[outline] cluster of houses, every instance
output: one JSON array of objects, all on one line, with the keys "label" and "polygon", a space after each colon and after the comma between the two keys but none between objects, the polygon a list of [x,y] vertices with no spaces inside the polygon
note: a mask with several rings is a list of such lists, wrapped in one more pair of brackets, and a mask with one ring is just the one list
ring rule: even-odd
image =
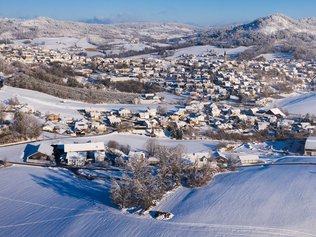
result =
[{"label": "cluster of houses", "polygon": [[0,44],[0,54],[3,59],[9,63],[12,62],[19,62],[27,64],[48,64],[56,62],[71,66],[85,75],[88,75],[92,73],[92,70],[88,68],[83,68],[92,62],[91,58],[83,56],[76,54],[76,51],[57,50],[44,48],[40,47],[16,45]]},{"label": "cluster of houses", "polygon": [[[64,134],[81,135],[99,133],[109,133],[114,131],[123,132],[129,132],[139,134],[143,134],[156,137],[163,137],[168,136],[168,128],[175,127],[181,130],[187,130],[190,128],[197,131],[206,130],[212,130],[214,131],[223,130],[228,133],[235,133],[247,135],[251,135],[262,131],[266,131],[272,136],[277,135],[279,131],[287,132],[293,134],[304,132],[309,133],[313,133],[316,129],[314,122],[303,117],[290,117],[285,114],[278,108],[264,109],[255,107],[247,108],[243,108],[216,102],[204,102],[192,101],[186,105],[175,110],[163,114],[159,113],[159,109],[149,107],[145,110],[136,112],[125,108],[114,110],[106,110],[102,111],[92,110],[83,110],[84,119],[78,120],[63,120],[59,115],[51,114],[46,117],[47,120],[42,130]],[[184,137],[189,139],[203,137],[203,133],[197,132],[194,136]]]},{"label": "cluster of houses", "polygon": [[[277,135],[279,131],[286,131],[293,134],[303,132],[313,133],[316,127],[313,120],[298,116],[288,116],[278,108],[264,109],[271,101],[271,97],[293,91],[307,91],[313,89],[314,83],[314,70],[316,62],[291,59],[287,60],[262,61],[258,60],[227,60],[227,55],[219,56],[211,52],[199,56],[185,55],[175,58],[109,58],[97,57],[91,58],[75,55],[70,52],[15,45],[0,45],[0,53],[4,59],[10,62],[17,61],[25,63],[45,63],[58,62],[70,65],[76,70],[84,71],[87,78],[92,77],[115,80],[122,79],[157,82],[164,90],[187,99],[186,103],[171,111],[162,112],[155,108],[151,108],[151,104],[158,105],[163,99],[155,94],[146,94],[139,97],[134,103],[148,104],[148,109],[141,111],[132,111],[127,108],[108,110],[81,110],[83,119],[66,118],[61,114],[39,114],[26,105],[20,106],[19,110],[32,113],[46,119],[42,130],[61,134],[80,135],[103,133],[109,133],[113,131],[122,131],[159,137],[164,136],[171,136],[170,127],[185,131],[194,130],[182,138],[201,138],[205,135],[200,131],[210,130],[249,135],[265,130],[270,135]],[[6,112],[8,116],[13,114],[14,110]],[[5,129],[5,126],[1,125],[1,129]]]},{"label": "cluster of houses", "polygon": [[[107,158],[107,153],[114,150],[109,148],[102,142],[73,143],[63,144],[65,143],[51,144],[43,142],[42,143],[28,144],[26,145],[22,155],[23,162],[34,163],[44,163],[48,164],[54,163],[58,165],[79,166],[84,166],[91,163],[103,163]],[[224,156],[218,155],[216,157],[209,151],[200,151],[202,152],[187,153],[182,157],[198,167],[205,165],[216,166],[220,165],[225,166],[227,165],[227,160]],[[131,151],[127,154],[118,151],[113,153],[125,163],[128,159],[143,158],[147,159],[150,165],[156,165],[159,161],[159,159],[152,157],[148,157],[144,151]]]}]

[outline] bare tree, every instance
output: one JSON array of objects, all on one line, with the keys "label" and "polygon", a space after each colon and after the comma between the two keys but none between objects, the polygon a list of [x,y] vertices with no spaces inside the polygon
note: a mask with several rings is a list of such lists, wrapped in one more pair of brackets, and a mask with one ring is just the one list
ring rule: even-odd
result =
[{"label": "bare tree", "polygon": [[[130,182],[124,181],[119,182],[113,179],[112,181],[111,192],[112,201],[120,207],[118,208],[124,208],[129,206],[130,201],[131,197],[131,193],[129,183]],[[125,175],[124,179],[128,178]]]},{"label": "bare tree", "polygon": [[120,147],[120,145],[117,141],[111,140],[109,142],[108,140],[107,146],[110,148],[115,149],[119,149]]},{"label": "bare tree", "polygon": [[9,98],[6,102],[7,105],[15,106],[20,104],[20,103],[17,97],[12,97],[14,98]]},{"label": "bare tree", "polygon": [[144,146],[145,149],[149,156],[155,156],[156,153],[160,145],[159,144],[157,141],[158,140],[152,139],[149,140],[148,139]]},{"label": "bare tree", "polygon": [[167,112],[168,111],[166,107],[158,106],[157,109],[157,113],[162,116],[164,116]]},{"label": "bare tree", "polygon": [[1,101],[0,104],[0,123],[3,123],[4,122],[4,118],[6,107]]},{"label": "bare tree", "polygon": [[41,133],[41,125],[39,121],[32,115],[27,114],[22,112],[16,112],[14,117],[14,121],[12,126],[14,130],[23,136],[27,138],[34,138],[38,137]]}]

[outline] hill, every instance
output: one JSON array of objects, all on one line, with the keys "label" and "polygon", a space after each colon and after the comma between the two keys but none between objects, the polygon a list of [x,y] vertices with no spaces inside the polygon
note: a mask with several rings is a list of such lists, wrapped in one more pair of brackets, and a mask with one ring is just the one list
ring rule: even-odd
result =
[{"label": "hill", "polygon": [[[170,23],[166,24],[154,23],[137,23],[115,24],[92,24],[68,21],[62,21],[44,17],[37,17],[39,18],[25,20],[19,19],[0,18],[0,41],[5,43],[17,40],[23,40],[23,42],[33,43],[40,45],[43,41],[45,47],[45,38],[52,38],[56,41],[60,41],[64,43],[65,38],[69,41],[75,39],[71,46],[76,47],[76,42],[82,40],[86,41],[94,47],[104,50],[114,50],[113,53],[117,53],[132,50],[154,49],[160,46],[169,46],[168,41],[177,38],[185,37],[194,33],[195,28],[190,25]],[[25,41],[27,38],[31,42]],[[40,42],[35,40],[40,38]],[[60,40],[56,39],[61,38]]]},{"label": "hill", "polygon": [[261,54],[268,53],[291,53],[295,58],[310,59],[316,56],[316,32],[315,19],[313,18],[296,20],[280,14],[259,18],[249,23],[217,29],[211,29],[199,34],[199,37],[194,39],[201,44],[212,44],[224,47],[249,46],[256,46],[256,47],[246,51],[241,54],[242,58],[253,58]]},{"label": "hill", "polygon": [[[99,179],[92,181],[76,178],[69,170],[61,169],[16,166],[0,170],[0,212],[0,236],[7,236],[136,236],[264,236],[315,236],[316,230],[314,223],[316,210],[315,191],[316,175],[316,167],[312,165],[296,165],[286,166],[278,166],[245,168],[239,172],[218,175],[208,186],[196,189],[181,188],[170,194],[158,205],[157,209],[171,212],[176,216],[168,221],[160,221],[153,219],[149,216],[139,216],[120,212],[111,203],[108,192],[109,184],[107,179]],[[293,162],[302,161],[315,161],[315,158],[286,158]],[[110,173],[101,173],[105,175]]]}]

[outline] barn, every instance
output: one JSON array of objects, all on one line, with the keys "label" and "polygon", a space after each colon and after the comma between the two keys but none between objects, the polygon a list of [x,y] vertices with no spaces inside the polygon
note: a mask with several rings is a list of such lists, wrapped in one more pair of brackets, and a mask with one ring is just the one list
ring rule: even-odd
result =
[{"label": "barn", "polygon": [[39,162],[49,162],[53,152],[53,148],[49,145],[45,143],[41,143],[39,144],[27,144],[23,152],[22,158],[24,162],[34,162],[38,163]]},{"label": "barn", "polygon": [[84,165],[89,162],[97,162],[104,161],[105,155],[105,146],[103,142],[91,143],[93,142],[90,142],[86,143],[63,144],[61,144],[52,145],[54,149],[53,150],[53,151],[55,158],[57,164],[64,163],[68,165],[73,165],[77,166],[80,165]]}]

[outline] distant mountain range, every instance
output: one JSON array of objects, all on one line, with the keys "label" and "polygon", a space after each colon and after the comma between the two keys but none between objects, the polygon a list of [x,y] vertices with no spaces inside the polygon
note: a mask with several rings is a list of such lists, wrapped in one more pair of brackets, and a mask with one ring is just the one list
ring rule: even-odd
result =
[{"label": "distant mountain range", "polygon": [[3,42],[26,39],[47,38],[67,37],[80,39],[85,38],[88,42],[96,47],[100,47],[105,50],[114,50],[118,52],[130,50],[140,51],[146,49],[153,49],[158,48],[161,44],[164,46],[168,46],[168,41],[174,39],[179,39],[194,34],[195,30],[193,26],[182,24],[176,24],[172,23],[168,24],[154,23],[132,23],[110,24],[92,24],[79,22],[63,21],[53,19],[45,17],[40,17],[38,18],[25,20],[17,19],[0,18],[0,40]]},{"label": "distant mountain range", "polygon": [[316,56],[316,18],[311,18],[295,20],[284,15],[278,14],[260,18],[246,24],[216,28],[198,28],[190,25],[169,23],[168,24],[152,23],[135,23],[113,24],[94,24],[55,20],[44,17],[28,20],[0,18],[0,40],[5,40],[30,39],[45,37],[64,37],[81,38],[86,37],[89,43],[98,47],[109,49],[114,45],[117,50],[124,45],[125,51],[130,49],[125,45],[130,44],[139,46],[139,50],[165,48],[171,45],[181,44],[190,45],[211,44],[224,47],[245,46],[256,46],[243,53],[242,57],[253,57],[263,53],[284,52],[288,52],[299,58],[311,58]]}]

